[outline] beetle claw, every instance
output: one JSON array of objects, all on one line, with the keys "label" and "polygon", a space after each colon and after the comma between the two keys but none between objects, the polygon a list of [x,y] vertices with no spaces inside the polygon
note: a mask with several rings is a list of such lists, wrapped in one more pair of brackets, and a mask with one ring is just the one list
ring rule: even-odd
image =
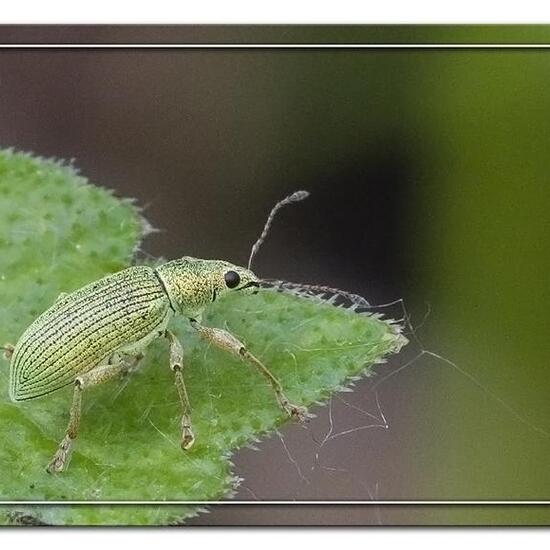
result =
[{"label": "beetle claw", "polygon": [[182,418],[181,426],[182,432],[181,446],[182,450],[186,451],[190,449],[193,445],[195,440],[193,432],[191,428],[189,416],[185,414]]},{"label": "beetle claw", "polygon": [[306,407],[294,405],[289,403],[285,408],[286,411],[292,419],[301,422],[307,422],[310,416]]},{"label": "beetle claw", "polygon": [[183,431],[181,443],[181,448],[185,451],[189,450],[193,445],[195,440],[194,436],[191,430],[187,429]]},{"label": "beetle claw", "polygon": [[45,470],[50,474],[54,473],[58,473],[62,472],[65,466],[66,456],[61,451],[57,451]]},{"label": "beetle claw", "polygon": [[60,445],[46,469],[47,472],[51,474],[54,473],[58,473],[62,472],[65,468],[69,454],[70,449],[72,444],[71,438],[67,435],[66,435]]}]

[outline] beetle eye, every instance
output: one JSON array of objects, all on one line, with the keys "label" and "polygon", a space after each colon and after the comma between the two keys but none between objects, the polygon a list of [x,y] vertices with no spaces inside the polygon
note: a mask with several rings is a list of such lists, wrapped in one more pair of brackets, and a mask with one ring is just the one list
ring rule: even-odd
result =
[{"label": "beetle eye", "polygon": [[225,273],[224,279],[226,284],[228,288],[232,289],[238,286],[240,282],[240,278],[239,274],[234,271],[229,271]]}]

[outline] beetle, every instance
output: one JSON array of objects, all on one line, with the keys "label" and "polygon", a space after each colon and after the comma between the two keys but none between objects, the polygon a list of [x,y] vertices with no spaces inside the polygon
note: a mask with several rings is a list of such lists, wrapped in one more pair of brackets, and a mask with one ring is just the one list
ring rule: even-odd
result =
[{"label": "beetle", "polygon": [[71,449],[77,436],[80,422],[82,395],[86,389],[118,377],[136,366],[148,345],[157,338],[166,337],[170,344],[169,362],[181,404],[181,448],[186,451],[195,443],[191,422],[191,408],[184,381],[183,347],[168,326],[175,315],[185,316],[202,339],[241,358],[257,369],[269,381],[279,405],[288,415],[302,421],[308,418],[307,408],[290,403],[276,377],[234,336],[226,330],[201,325],[202,313],[213,301],[232,291],[245,295],[258,291],[262,282],[250,269],[253,257],[266,237],[276,212],[282,206],[304,199],[309,193],[298,191],[277,203],[271,211],[260,237],[253,246],[247,269],[224,261],[183,257],[155,267],[136,265],[93,282],[69,294],[61,294],[52,306],[35,319],[14,345],[6,344],[3,348],[10,363],[9,396],[15,403],[45,396],[72,384],[73,395],[68,424],[64,435],[47,468],[48,473],[60,473],[67,467]]}]

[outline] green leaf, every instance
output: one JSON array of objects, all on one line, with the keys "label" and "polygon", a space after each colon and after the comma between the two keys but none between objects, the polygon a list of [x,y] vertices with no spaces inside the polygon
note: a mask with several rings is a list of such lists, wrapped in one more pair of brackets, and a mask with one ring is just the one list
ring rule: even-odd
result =
[{"label": "green leaf", "polygon": [[[120,381],[94,388],[84,394],[82,424],[68,471],[54,476],[44,470],[66,428],[72,389],[67,388],[38,400],[15,404],[8,399],[8,362],[0,370],[0,499],[13,501],[132,500],[209,501],[229,497],[237,481],[231,472],[230,454],[245,443],[264,435],[286,421],[264,379],[246,364],[198,341],[183,319],[178,319],[173,326],[185,347],[185,377],[192,406],[196,444],[184,454],[179,445],[180,408],[164,341],[154,342],[139,370]],[[4,150],[0,155],[0,340],[14,343],[27,325],[59,295],[128,265],[146,226],[131,201],[118,200],[107,191],[89,184],[69,166]],[[272,371],[282,383],[291,401],[308,406],[323,401],[358,374],[371,375],[372,365],[407,343],[396,325],[373,316],[292,295],[266,291],[250,297],[231,295],[214,303],[204,319],[206,325],[230,328]],[[0,508],[2,522],[92,525],[128,525],[175,523],[198,512],[196,505],[35,505],[16,504]]]}]

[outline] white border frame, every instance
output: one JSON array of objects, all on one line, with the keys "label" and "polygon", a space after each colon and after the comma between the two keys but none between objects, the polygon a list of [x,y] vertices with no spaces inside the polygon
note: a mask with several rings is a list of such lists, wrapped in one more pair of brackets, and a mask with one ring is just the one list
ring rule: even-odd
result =
[{"label": "white border frame", "polygon": [[[512,43],[508,44],[488,43],[459,43],[455,44],[431,43],[392,44],[380,43],[371,44],[335,43],[306,44],[294,43],[240,44],[222,43],[218,44],[208,43],[184,44],[168,43],[164,44],[160,43],[151,44],[141,43],[87,43],[83,44],[67,43],[58,44],[54,43],[43,43],[39,44],[25,43],[17,44],[0,44],[0,49],[130,49],[258,49],[550,49],[550,44],[530,44]],[[550,32],[550,23],[548,27]]]},{"label": "white border frame", "polygon": [[[340,43],[322,44],[282,44],[278,43],[260,44],[236,44],[226,43],[220,44],[204,43],[190,44],[156,43],[152,44],[142,43],[88,43],[84,44],[70,43],[43,43],[39,44],[25,43],[17,44],[0,44],[0,49],[165,49],[550,49],[550,44],[508,44],[486,43],[472,44],[468,43],[446,44],[439,43],[391,44],[380,43],[366,44]],[[17,500],[0,500],[0,506],[21,505],[29,506],[60,505],[120,505],[124,506],[139,505],[184,505],[195,506],[228,505],[342,505],[350,506],[361,505],[405,506],[432,505],[475,506],[496,505],[500,506],[523,505],[550,505],[550,500],[385,500],[373,500],[336,500],[332,501],[314,500],[224,500],[210,501],[206,500],[172,501],[143,500],[139,501],[128,500],[122,501],[64,500],[60,501],[44,500],[33,501]]]}]

